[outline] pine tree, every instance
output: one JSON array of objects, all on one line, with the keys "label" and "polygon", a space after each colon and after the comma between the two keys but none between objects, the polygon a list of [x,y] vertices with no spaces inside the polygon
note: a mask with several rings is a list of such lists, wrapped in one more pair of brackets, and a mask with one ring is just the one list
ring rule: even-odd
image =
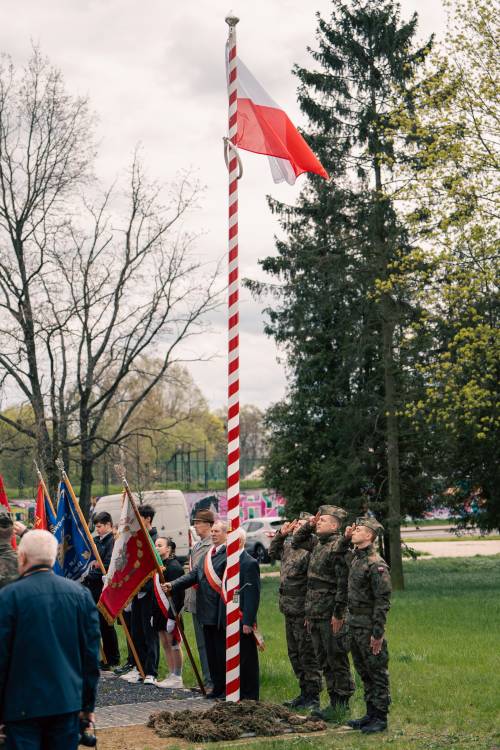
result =
[{"label": "pine tree", "polygon": [[416,47],[417,16],[402,22],[398,3],[355,0],[334,4],[329,22],[318,16],[317,49],[308,49],[317,66],[314,70],[297,67],[293,70],[300,80],[299,103],[310,122],[309,142],[333,177],[330,184],[312,176],[294,207],[270,200],[271,209],[277,214],[287,239],[277,242],[278,256],[264,259],[261,266],[282,284],[274,290],[279,302],[269,309],[267,331],[284,348],[290,375],[288,398],[269,412],[268,421],[273,437],[267,475],[289,496],[292,507],[305,501],[311,509],[328,495],[337,494],[357,511],[369,506],[387,523],[393,582],[396,588],[403,588],[400,533],[402,486],[405,494],[405,509],[425,494],[416,454],[406,422],[401,430],[399,414],[408,377],[405,367],[405,329],[413,314],[404,274],[394,274],[394,269],[411,249],[405,228],[396,208],[399,175],[411,173],[414,151],[410,136],[402,137],[393,115],[402,108],[409,117],[432,42]]}]

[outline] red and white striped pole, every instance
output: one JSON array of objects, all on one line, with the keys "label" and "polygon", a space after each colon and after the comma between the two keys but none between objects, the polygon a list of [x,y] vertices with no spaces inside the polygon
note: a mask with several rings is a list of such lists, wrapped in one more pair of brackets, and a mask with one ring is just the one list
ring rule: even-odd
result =
[{"label": "red and white striped pole", "polygon": [[238,702],[240,694],[240,629],[239,606],[233,600],[234,591],[239,589],[239,540],[236,533],[239,526],[240,501],[239,492],[239,460],[240,456],[239,439],[239,281],[238,258],[238,194],[239,160],[233,143],[237,134],[237,68],[236,45],[236,25],[239,19],[229,15],[225,20],[229,27],[227,50],[229,111],[228,136],[226,143],[229,180],[229,213],[228,306],[228,448],[227,483],[228,516],[227,559],[226,656],[226,701]]}]

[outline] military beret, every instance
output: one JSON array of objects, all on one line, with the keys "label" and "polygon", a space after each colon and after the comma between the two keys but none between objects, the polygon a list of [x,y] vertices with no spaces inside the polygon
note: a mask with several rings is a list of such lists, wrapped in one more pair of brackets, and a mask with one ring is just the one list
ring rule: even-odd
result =
[{"label": "military beret", "polygon": [[13,527],[13,522],[9,514],[5,512],[0,512],[0,528],[8,528]]},{"label": "military beret", "polygon": [[215,521],[215,517],[214,513],[210,510],[198,510],[195,515],[194,522],[198,521],[199,522],[209,523],[207,524],[213,525]]},{"label": "military beret", "polygon": [[375,518],[366,516],[356,519],[356,526],[363,526],[368,528],[375,532],[377,535],[383,533],[384,528]]},{"label": "military beret", "polygon": [[299,520],[306,520],[312,517],[312,514],[304,511],[301,511],[299,515]]},{"label": "military beret", "polygon": [[347,512],[341,508],[333,505],[323,505],[319,507],[318,511],[320,515],[329,515],[333,516],[337,518],[342,522],[347,518]]}]

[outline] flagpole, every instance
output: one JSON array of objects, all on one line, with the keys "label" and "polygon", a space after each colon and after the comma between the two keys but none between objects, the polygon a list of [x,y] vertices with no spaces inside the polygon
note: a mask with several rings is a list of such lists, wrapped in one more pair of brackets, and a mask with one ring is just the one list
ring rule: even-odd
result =
[{"label": "flagpole", "polygon": [[[75,494],[68,476],[65,471],[62,459],[57,459],[56,464],[60,470],[62,478],[67,486],[73,501],[74,506],[86,533],[93,552],[103,574],[106,575],[106,570],[89,529],[87,523]],[[139,672],[142,678],[145,679],[145,674],[134,643],[122,613],[118,617],[128,643],[130,647]]]},{"label": "flagpole", "polygon": [[226,702],[238,702],[240,695],[240,628],[239,607],[233,600],[234,593],[239,587],[239,539],[237,535],[240,511],[239,480],[239,459],[240,455],[239,436],[239,282],[238,255],[238,192],[239,160],[235,145],[237,133],[237,75],[236,26],[239,20],[236,16],[228,16],[225,20],[229,27],[227,48],[228,88],[228,137],[225,142],[229,181],[228,240],[228,406],[227,491],[228,510],[227,573],[226,639]]},{"label": "flagpole", "polygon": [[[188,657],[202,694],[206,696],[206,691],[187,639],[185,633],[181,619],[170,596],[166,594],[168,599],[178,628],[185,646]],[[126,478],[124,467],[120,463],[114,467],[121,479],[127,496],[142,530],[152,547],[153,545],[151,538],[144,524],[143,518],[138,511],[137,507]],[[161,583],[165,583],[163,571],[163,567],[158,564],[156,550],[153,550],[154,554],[155,563]]]},{"label": "flagpole", "polygon": [[35,460],[34,462],[35,469],[45,495],[49,503],[52,512],[54,516],[56,515],[56,511],[55,511],[53,503],[47,488],[44,481],[43,476]]}]

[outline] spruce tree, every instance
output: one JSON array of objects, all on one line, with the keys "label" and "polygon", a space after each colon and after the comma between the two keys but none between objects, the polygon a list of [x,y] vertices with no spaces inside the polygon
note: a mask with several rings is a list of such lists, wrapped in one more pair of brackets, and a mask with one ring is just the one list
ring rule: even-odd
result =
[{"label": "spruce tree", "polygon": [[328,22],[318,14],[317,46],[309,51],[316,65],[313,70],[295,66],[294,72],[299,79],[299,102],[311,125],[307,138],[333,178],[328,184],[312,175],[294,207],[270,200],[271,209],[278,217],[286,238],[277,242],[278,256],[264,259],[261,266],[280,283],[274,290],[276,301],[268,310],[267,331],[284,349],[291,382],[286,400],[269,411],[268,422],[272,437],[267,477],[286,494],[293,509],[305,502],[312,510],[328,496],[336,496],[358,513],[368,506],[387,524],[389,540],[386,550],[395,587],[403,588],[400,533],[402,490],[407,510],[425,495],[417,459],[412,433],[400,428],[399,414],[408,377],[405,367],[404,332],[413,312],[404,276],[393,272],[411,248],[403,223],[399,219],[396,204],[400,171],[411,172],[413,155],[411,137],[402,137],[393,114],[402,109],[411,117],[415,93],[433,40],[420,47],[416,45],[417,15],[403,22],[398,3],[353,0],[334,4]]}]

